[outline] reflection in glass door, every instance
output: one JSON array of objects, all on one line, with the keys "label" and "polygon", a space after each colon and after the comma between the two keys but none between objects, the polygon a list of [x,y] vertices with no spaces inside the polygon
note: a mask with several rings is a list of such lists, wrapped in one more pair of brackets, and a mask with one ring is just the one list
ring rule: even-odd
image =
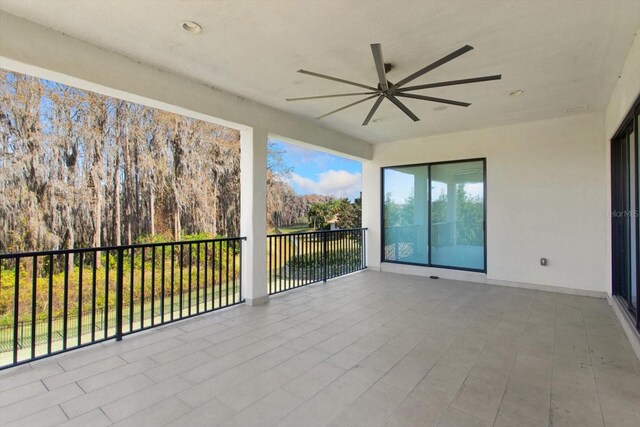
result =
[{"label": "reflection in glass door", "polygon": [[385,242],[383,258],[391,261],[421,264],[428,264],[428,193],[429,171],[427,165],[394,168],[392,167],[383,169],[384,191],[383,220]]},{"label": "reflection in glass door", "polygon": [[441,266],[480,270],[484,269],[484,161],[471,161],[469,162],[433,164],[431,168],[432,179],[431,184],[431,265],[436,266]]}]

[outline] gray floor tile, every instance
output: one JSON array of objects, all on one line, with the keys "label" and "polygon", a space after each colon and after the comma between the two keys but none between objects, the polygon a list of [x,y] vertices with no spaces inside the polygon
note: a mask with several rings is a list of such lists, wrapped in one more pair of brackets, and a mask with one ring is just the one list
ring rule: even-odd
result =
[{"label": "gray floor tile", "polygon": [[2,371],[3,375],[0,379],[0,392],[2,392],[57,374],[64,372],[63,368],[55,362],[33,368],[28,365],[24,365]]},{"label": "gray floor tile", "polygon": [[83,391],[75,384],[70,384],[55,390],[33,396],[16,402],[4,407],[0,410],[2,422],[6,423],[33,415],[47,409],[59,404],[65,402],[83,395]]},{"label": "gray floor tile", "polygon": [[213,427],[219,425],[227,420],[237,412],[234,411],[215,399],[213,399],[194,409],[191,409],[182,415],[167,424],[167,427]]},{"label": "gray floor tile", "polygon": [[35,381],[11,389],[6,391],[0,392],[0,408],[29,398],[36,395],[47,392],[48,390],[45,386],[42,381]]},{"label": "gray floor tile", "polygon": [[382,426],[390,415],[395,411],[407,395],[407,392],[380,382],[378,382],[364,393],[355,401],[340,413],[334,421],[338,425],[345,422],[349,425],[367,427]]},{"label": "gray floor tile", "polygon": [[520,381],[509,381],[502,401],[500,407],[499,411],[504,417],[503,422],[509,419],[526,421],[526,423],[534,425],[546,425],[549,421],[550,397],[550,386],[547,384],[540,385],[532,383]]},{"label": "gray floor tile", "polygon": [[281,389],[277,389],[259,401],[225,421],[221,425],[229,427],[256,427],[269,426],[274,424],[287,415],[305,401],[301,398]]},{"label": "gray floor tile", "polygon": [[78,381],[77,384],[87,393],[123,380],[157,366],[157,363],[147,357],[136,361],[83,379]]},{"label": "gray floor tile", "polygon": [[636,426],[640,423],[640,364],[610,307],[605,300],[530,290],[365,271],[354,275],[273,296],[267,305],[253,307],[241,305],[126,337],[120,342],[111,341],[0,372],[0,420],[4,424],[129,425],[224,426],[359,426],[542,426],[551,425]]},{"label": "gray floor tile", "polygon": [[202,351],[197,351],[199,352],[192,353],[162,365],[157,366],[146,371],[145,374],[154,381],[158,382],[176,375],[178,375],[193,368],[204,364],[211,360],[209,355]]},{"label": "gray floor tile", "polygon": [[99,409],[95,409],[89,412],[72,419],[64,423],[60,424],[61,427],[103,427],[110,426],[113,422]]},{"label": "gray floor tile", "polygon": [[145,388],[105,405],[101,406],[102,411],[114,422],[117,422],[147,408],[176,394],[191,386],[187,381],[179,377],[171,377],[171,378]]},{"label": "gray floor tile", "polygon": [[493,423],[503,396],[506,384],[502,382],[490,382],[485,378],[469,375],[466,379],[457,397],[452,404],[452,407],[466,413],[483,419],[489,422]]},{"label": "gray floor tile", "polygon": [[79,368],[74,369],[55,375],[48,377],[42,380],[48,389],[51,390],[73,383],[94,375],[107,371],[116,370],[127,363],[121,358],[117,356],[114,356],[109,358],[85,365]]},{"label": "gray floor tile", "polygon": [[[69,418],[74,418],[87,412],[105,405],[144,388],[154,383],[150,379],[142,374],[138,374],[126,379],[72,399],[61,404],[61,406]],[[78,387],[74,383],[73,386]],[[57,390],[63,390],[63,388]]]},{"label": "gray floor tile", "polygon": [[322,363],[312,368],[302,375],[282,386],[283,389],[294,395],[306,400],[310,398],[332,382],[340,376],[346,371],[327,362],[328,363]]},{"label": "gray floor tile", "polygon": [[445,414],[443,418],[438,422],[437,427],[488,427],[492,425],[492,423],[480,418],[455,409],[450,408]]},{"label": "gray floor tile", "polygon": [[444,415],[450,402],[442,403],[425,400],[421,397],[416,397],[411,395],[405,399],[385,421],[385,426],[392,427],[429,427],[436,426],[439,421]]},{"label": "gray floor tile", "polygon": [[69,420],[59,406],[53,406],[39,412],[23,417],[19,420],[16,420],[10,423],[6,423],[3,415],[0,415],[0,420],[2,425],[8,427],[23,427],[27,426],[32,427],[56,426],[64,423]]},{"label": "gray floor tile", "polygon": [[113,426],[122,427],[153,427],[166,424],[183,415],[189,412],[190,408],[178,399],[174,397],[169,398],[143,410],[130,417],[126,418],[118,423],[113,424]]}]

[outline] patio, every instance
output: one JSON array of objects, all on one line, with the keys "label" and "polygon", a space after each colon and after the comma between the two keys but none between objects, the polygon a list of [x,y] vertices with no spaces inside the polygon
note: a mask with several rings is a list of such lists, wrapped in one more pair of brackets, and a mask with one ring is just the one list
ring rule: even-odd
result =
[{"label": "patio", "polygon": [[640,364],[606,299],[423,277],[365,271],[320,284],[316,284],[271,297],[269,304],[257,306],[241,305],[130,336],[119,342],[111,341],[0,372],[0,423],[7,426],[22,425],[259,425],[412,426],[445,425],[465,426],[604,425],[640,425]]}]

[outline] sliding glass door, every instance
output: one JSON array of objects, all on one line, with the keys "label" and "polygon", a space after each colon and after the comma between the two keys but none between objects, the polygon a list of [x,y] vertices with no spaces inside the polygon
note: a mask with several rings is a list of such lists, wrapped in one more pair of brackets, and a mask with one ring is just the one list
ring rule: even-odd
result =
[{"label": "sliding glass door", "polygon": [[386,167],[382,171],[382,186],[383,204],[382,208],[383,234],[382,261],[476,271],[486,271],[485,218],[485,159],[468,160],[416,165]]},{"label": "sliding glass door", "polygon": [[640,119],[640,98],[611,143],[612,203],[612,268],[613,294],[617,296],[628,309],[640,331],[639,296],[639,245],[638,190],[640,186],[638,168],[638,123]]}]

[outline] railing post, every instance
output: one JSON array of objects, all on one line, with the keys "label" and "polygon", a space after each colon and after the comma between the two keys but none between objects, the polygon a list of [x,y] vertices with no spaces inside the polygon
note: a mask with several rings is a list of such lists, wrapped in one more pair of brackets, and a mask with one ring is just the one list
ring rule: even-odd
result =
[{"label": "railing post", "polygon": [[328,273],[328,264],[327,260],[328,250],[328,245],[327,238],[328,232],[324,230],[323,235],[323,262],[324,266],[323,270],[323,281],[325,282],[327,281]]},{"label": "railing post", "polygon": [[122,247],[117,248],[117,259],[116,282],[116,341],[122,341],[123,314],[123,261],[124,255]]},{"label": "railing post", "polygon": [[362,235],[362,260],[361,265],[363,269],[368,267],[367,266],[367,262],[366,243],[366,233],[367,229],[363,228],[361,231]]}]

